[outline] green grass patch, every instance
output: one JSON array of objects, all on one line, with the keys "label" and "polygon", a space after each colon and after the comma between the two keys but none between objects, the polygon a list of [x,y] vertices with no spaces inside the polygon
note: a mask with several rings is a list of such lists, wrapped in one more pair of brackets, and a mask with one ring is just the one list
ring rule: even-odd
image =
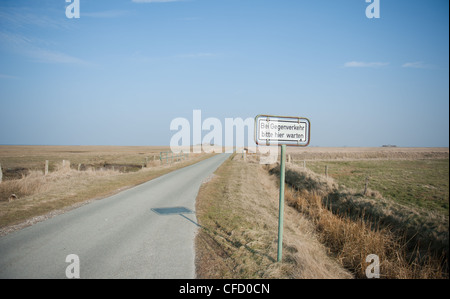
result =
[{"label": "green grass patch", "polygon": [[325,174],[325,167],[328,166],[328,175],[338,182],[340,186],[359,190],[363,190],[365,186],[366,177],[369,177],[369,189],[376,190],[385,198],[394,200],[400,202],[414,205],[436,211],[448,216],[449,214],[449,159],[428,159],[426,160],[368,160],[346,161],[308,161],[306,167],[317,173]]}]

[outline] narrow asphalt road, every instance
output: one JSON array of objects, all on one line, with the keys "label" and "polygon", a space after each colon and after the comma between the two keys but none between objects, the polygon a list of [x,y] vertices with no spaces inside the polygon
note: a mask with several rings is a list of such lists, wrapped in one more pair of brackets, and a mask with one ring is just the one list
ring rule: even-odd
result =
[{"label": "narrow asphalt road", "polygon": [[66,278],[66,268],[72,273],[76,265],[76,260],[70,259],[66,261],[67,256],[74,254],[79,258],[79,278],[195,278],[195,265],[194,238],[198,228],[195,212],[195,200],[202,181],[217,169],[230,155],[220,154],[196,164],[177,170],[131,189],[127,190],[108,198],[102,199],[0,238],[0,278]]}]

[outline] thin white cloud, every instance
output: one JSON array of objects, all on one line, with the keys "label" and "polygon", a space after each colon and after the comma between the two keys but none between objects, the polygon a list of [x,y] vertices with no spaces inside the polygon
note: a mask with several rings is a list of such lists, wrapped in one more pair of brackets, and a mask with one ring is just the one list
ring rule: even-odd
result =
[{"label": "thin white cloud", "polygon": [[158,56],[160,57],[152,56],[148,56],[144,54],[139,51],[137,51],[126,57],[129,61],[137,63],[154,63],[160,61],[165,61],[175,59],[205,59],[218,57],[222,54],[217,53],[203,52],[193,53],[177,54],[169,56]]},{"label": "thin white cloud", "polygon": [[18,47],[23,46],[23,45],[32,43],[31,39],[21,35],[14,34],[3,32],[0,31],[0,41],[2,45],[8,45],[12,47]]},{"label": "thin white cloud", "polygon": [[179,2],[184,1],[186,0],[132,0],[132,2],[137,3],[162,3],[175,2]]},{"label": "thin white cloud", "polygon": [[176,55],[176,57],[181,58],[199,58],[216,57],[217,55],[218,54],[203,52],[199,53],[195,53],[185,54]]},{"label": "thin white cloud", "polygon": [[125,58],[132,62],[144,64],[142,63],[150,63],[154,62],[158,60],[158,58],[152,57],[147,56],[142,54],[140,51],[137,51]]},{"label": "thin white cloud", "polygon": [[50,63],[63,64],[83,65],[85,66],[92,64],[81,59],[59,51],[53,50],[48,49],[47,47],[50,43],[41,40],[28,38],[22,35],[0,32],[0,45],[2,45],[15,53],[18,53],[34,60],[37,62]]},{"label": "thin white cloud", "polygon": [[38,27],[48,29],[57,30],[66,29],[70,29],[71,27],[68,22],[65,22],[64,18],[58,18],[43,14],[37,14],[33,11],[27,8],[7,8],[0,12],[0,27],[7,28],[13,28],[17,29],[32,28]]},{"label": "thin white cloud", "polygon": [[429,64],[426,64],[422,62],[407,62],[402,65],[403,68],[408,68],[425,69],[430,69],[434,68],[434,66]]},{"label": "thin white cloud", "polygon": [[184,17],[186,18],[181,18],[178,20],[185,21],[196,21],[200,19],[197,17]]},{"label": "thin white cloud", "polygon": [[109,11],[90,12],[81,12],[81,17],[103,18],[114,18],[119,17],[126,16],[130,14],[130,12],[125,10],[107,10]]},{"label": "thin white cloud", "polygon": [[0,79],[18,79],[18,77],[10,75],[2,74],[0,72]]},{"label": "thin white cloud", "polygon": [[389,65],[389,63],[379,62],[365,62],[351,61],[353,62],[348,62],[344,64],[344,67],[353,68],[376,68],[383,67]]},{"label": "thin white cloud", "polygon": [[63,64],[83,65],[86,66],[91,64],[81,59],[61,52],[48,50],[44,49],[35,48],[27,51],[27,54],[38,62],[48,63]]}]

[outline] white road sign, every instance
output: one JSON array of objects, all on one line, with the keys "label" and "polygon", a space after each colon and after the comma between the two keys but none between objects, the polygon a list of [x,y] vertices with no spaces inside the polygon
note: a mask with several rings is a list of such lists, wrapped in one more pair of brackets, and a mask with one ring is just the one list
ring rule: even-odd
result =
[{"label": "white road sign", "polygon": [[307,146],[310,141],[310,122],[307,118],[295,117],[288,117],[264,115],[258,115],[255,119],[255,142],[259,145],[282,145],[282,144],[294,146]]}]

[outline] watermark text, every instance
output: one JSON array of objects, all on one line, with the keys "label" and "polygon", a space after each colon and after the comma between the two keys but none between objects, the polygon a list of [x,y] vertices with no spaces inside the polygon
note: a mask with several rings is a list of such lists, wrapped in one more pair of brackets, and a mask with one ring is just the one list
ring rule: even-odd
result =
[{"label": "watermark text", "polygon": [[65,0],[66,3],[70,3],[70,4],[66,6],[66,12],[65,10],[66,17],[70,19],[75,18],[80,18],[80,0]]},{"label": "watermark text", "polygon": [[376,18],[376,19],[380,18],[380,0],[365,0],[366,3],[370,3],[371,4],[367,6],[366,11],[366,17],[370,19]]}]

